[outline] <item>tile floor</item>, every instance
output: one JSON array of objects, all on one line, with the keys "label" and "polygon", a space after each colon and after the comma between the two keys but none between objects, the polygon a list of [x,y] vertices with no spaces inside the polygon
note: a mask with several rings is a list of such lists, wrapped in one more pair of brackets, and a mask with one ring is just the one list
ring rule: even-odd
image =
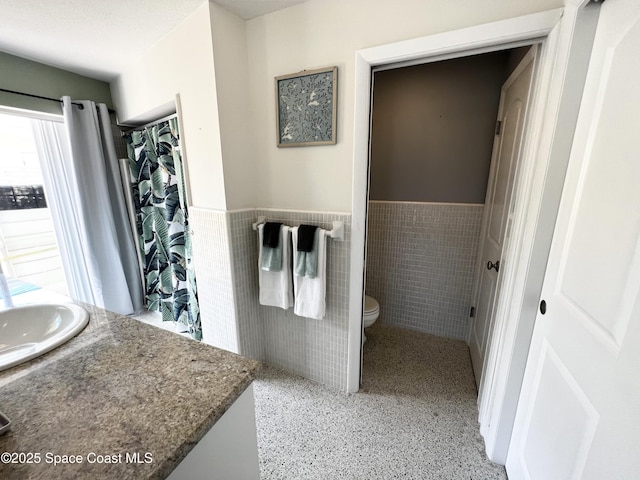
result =
[{"label": "tile floor", "polygon": [[367,331],[368,340],[364,347],[364,375],[362,389],[356,394],[347,395],[296,376],[266,366],[255,383],[256,409],[261,476],[262,480],[283,479],[307,480],[360,479],[419,479],[474,480],[507,479],[504,468],[487,460],[477,421],[476,390],[467,346],[464,342],[436,337],[426,334],[377,324]]}]

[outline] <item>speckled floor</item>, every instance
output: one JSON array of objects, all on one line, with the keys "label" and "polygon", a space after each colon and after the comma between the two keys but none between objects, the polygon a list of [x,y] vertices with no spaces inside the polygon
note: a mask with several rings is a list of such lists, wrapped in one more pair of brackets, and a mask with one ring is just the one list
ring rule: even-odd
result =
[{"label": "speckled floor", "polygon": [[347,395],[299,377],[266,367],[255,382],[256,407],[261,478],[265,480],[278,479],[312,480],[355,479],[413,479],[474,480],[507,479],[504,468],[487,461],[477,421],[476,392],[468,350],[465,343],[377,324],[367,331],[368,340],[364,347],[364,375],[362,388],[357,394]]}]

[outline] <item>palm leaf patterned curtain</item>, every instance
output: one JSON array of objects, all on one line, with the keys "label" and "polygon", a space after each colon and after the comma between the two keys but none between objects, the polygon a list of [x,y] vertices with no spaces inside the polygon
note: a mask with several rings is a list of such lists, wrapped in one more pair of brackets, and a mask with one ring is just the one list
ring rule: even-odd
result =
[{"label": "palm leaf patterned curtain", "polygon": [[177,119],[170,119],[153,126],[132,132],[126,135],[132,187],[136,211],[136,221],[140,244],[144,257],[145,297],[148,310],[161,312],[163,321],[177,321],[187,326],[192,337],[201,341],[202,334],[194,269],[192,265],[192,250],[185,193],[184,173],[179,146],[179,135]]}]

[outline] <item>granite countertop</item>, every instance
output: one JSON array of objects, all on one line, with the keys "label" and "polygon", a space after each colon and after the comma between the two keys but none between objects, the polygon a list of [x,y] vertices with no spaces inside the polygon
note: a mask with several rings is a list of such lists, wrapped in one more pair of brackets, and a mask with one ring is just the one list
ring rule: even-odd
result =
[{"label": "granite countertop", "polygon": [[[82,304],[90,313],[89,324],[79,335],[57,349],[29,362],[0,372],[0,410],[12,420],[12,430],[0,438],[0,452],[40,453],[40,463],[0,464],[0,478],[25,479],[77,478],[124,479],[165,479],[254,379],[260,363],[237,355],[96,307]],[[72,456],[81,456],[82,463],[53,465],[55,460],[70,461]]]}]

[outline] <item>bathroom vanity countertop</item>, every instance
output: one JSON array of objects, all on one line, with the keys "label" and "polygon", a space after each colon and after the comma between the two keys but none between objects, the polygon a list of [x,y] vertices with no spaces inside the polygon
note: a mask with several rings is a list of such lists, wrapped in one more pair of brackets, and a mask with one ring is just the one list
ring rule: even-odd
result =
[{"label": "bathroom vanity countertop", "polygon": [[[12,430],[0,438],[0,454],[11,452],[26,454],[17,456],[20,463],[7,463],[4,455],[0,460],[0,478],[25,479],[163,479],[171,472],[251,383],[260,366],[258,362],[234,354],[102,309],[82,304],[90,313],[89,325],[75,338],[45,355],[0,373],[0,410],[12,420]],[[83,463],[51,463],[57,460],[70,462],[72,456]]]}]

